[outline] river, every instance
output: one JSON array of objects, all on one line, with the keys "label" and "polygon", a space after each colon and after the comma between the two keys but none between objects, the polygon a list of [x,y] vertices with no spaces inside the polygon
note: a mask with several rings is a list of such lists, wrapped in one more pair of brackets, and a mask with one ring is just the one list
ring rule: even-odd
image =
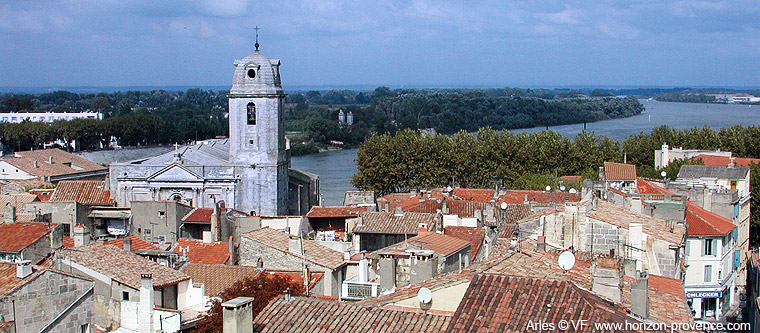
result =
[{"label": "river", "polygon": [[[645,100],[640,100],[646,109],[642,114],[627,118],[608,120],[587,124],[587,130],[621,140],[631,135],[649,131],[662,125],[666,125],[679,129],[707,126],[715,128],[728,127],[736,125],[760,125],[760,106],[753,106],[730,104],[709,104],[661,102]],[[310,155],[293,157],[290,164],[295,168],[315,173],[320,175],[320,185],[325,205],[342,205],[345,191],[355,189],[351,184],[351,178],[358,171],[354,160],[357,155],[357,149],[331,151]],[[573,137],[583,130],[583,124],[551,126],[549,129]],[[544,126],[539,128],[513,130],[517,132],[534,132],[544,130]]]}]

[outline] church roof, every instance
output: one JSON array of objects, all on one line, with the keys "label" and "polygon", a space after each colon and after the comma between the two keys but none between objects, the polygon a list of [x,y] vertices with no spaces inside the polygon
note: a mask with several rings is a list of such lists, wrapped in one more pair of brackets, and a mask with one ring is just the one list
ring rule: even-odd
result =
[{"label": "church roof", "polygon": [[173,150],[141,161],[134,161],[129,164],[134,164],[138,162],[143,165],[170,165],[175,159],[178,152],[181,157],[181,161],[183,165],[226,165],[229,160],[229,144],[228,139],[212,139],[199,142],[193,145],[182,146],[177,151]]}]

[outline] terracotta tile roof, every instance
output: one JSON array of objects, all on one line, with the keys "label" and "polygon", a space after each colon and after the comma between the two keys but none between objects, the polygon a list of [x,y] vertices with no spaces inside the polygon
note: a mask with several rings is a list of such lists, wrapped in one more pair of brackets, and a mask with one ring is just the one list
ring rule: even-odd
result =
[{"label": "terracotta tile roof", "polygon": [[[303,273],[294,271],[266,270],[266,274],[281,276],[289,279],[293,282],[298,283],[302,285],[304,282]],[[324,272],[318,272],[310,271],[309,290],[312,290],[317,284],[320,281],[324,278]]]},{"label": "terracotta tile roof", "polygon": [[576,175],[568,175],[564,176],[562,176],[559,178],[572,182],[582,182],[583,180],[582,176]]},{"label": "terracotta tile roof", "polygon": [[[156,245],[150,243],[136,235],[132,235],[132,236],[125,237],[132,241],[132,251],[139,250],[160,250]],[[123,244],[124,238],[120,238],[103,243],[106,245],[110,245],[115,246],[123,250]]]},{"label": "terracotta tile roof", "polygon": [[498,198],[498,202],[505,202],[509,204],[524,204],[527,196],[527,201],[531,203],[544,204],[572,202],[577,202],[581,200],[581,197],[579,193],[574,194],[567,192],[551,192],[528,190],[508,190],[506,193]]},{"label": "terracotta tile roof", "polygon": [[[7,162],[24,171],[37,177],[44,176],[57,176],[82,173],[94,171],[106,171],[108,168],[80,157],[76,155],[68,153],[62,150],[54,148],[50,149],[16,152],[13,157],[4,157],[0,159]],[[49,163],[51,156],[53,160],[52,164]],[[37,167],[34,166],[36,160]]]},{"label": "terracotta tile roof", "polygon": [[[648,279],[650,308],[650,319],[663,323],[688,323],[693,322],[691,314],[691,310],[686,302],[684,285],[680,280],[656,275],[650,275]],[[628,308],[630,305],[630,284],[626,284],[624,291],[624,303]]]},{"label": "terracotta tile roof", "polygon": [[502,211],[500,207],[494,210],[494,221],[486,221],[483,223],[487,226],[497,226],[502,223],[507,224],[514,224],[521,220],[522,220],[531,215],[532,213],[530,204],[507,204],[507,208]]},{"label": "terracotta tile roof", "polygon": [[189,251],[187,251],[188,261],[192,263],[213,264],[224,264],[228,262],[230,257],[229,248],[229,243],[219,241],[208,243],[204,243],[203,241],[194,239],[181,238],[177,241],[177,245],[173,250],[179,254],[183,254],[181,248],[189,248]]},{"label": "terracotta tile roof", "polygon": [[111,196],[111,192],[107,190],[105,181],[89,180],[66,180],[58,182],[56,189],[49,201],[52,202],[77,202],[83,204],[87,204],[110,205],[115,203]]},{"label": "terracotta tile roof", "polygon": [[[586,320],[590,323],[614,323],[639,322],[635,318],[628,316],[624,309],[583,289],[568,281],[563,281],[525,277],[514,277],[502,275],[480,274],[473,278],[449,325],[447,332],[462,332],[485,331],[493,332],[524,331],[530,322],[542,318],[553,318],[576,321]],[[589,326],[585,331],[593,331],[593,327]]]},{"label": "terracotta tile roof", "polygon": [[163,287],[176,284],[191,279],[188,275],[132,253],[123,250],[111,245],[103,245],[96,243],[76,248],[68,249],[64,251],[60,251],[65,258],[96,271],[133,288],[139,289],[140,285],[140,275],[144,273],[151,273],[153,277],[153,282],[155,287]]},{"label": "terracotta tile roof", "polygon": [[733,159],[735,166],[749,166],[752,164],[760,164],[760,159],[754,158],[749,158],[735,157],[731,158],[727,156],[700,155],[692,158],[693,161],[702,160],[704,166],[728,166]]},{"label": "terracotta tile roof", "polygon": [[184,222],[207,223],[211,223],[211,217],[214,212],[214,208],[195,208],[182,218],[183,223]]},{"label": "terracotta tile roof", "polygon": [[35,277],[41,274],[44,270],[44,268],[39,266],[33,266],[34,273],[30,276],[22,280],[16,278],[17,273],[16,268],[16,264],[7,262],[0,262],[0,297],[8,294],[17,288],[22,286],[30,281]]},{"label": "terracotta tile roof", "polygon": [[[322,266],[332,269],[337,268],[345,264],[342,252],[337,251],[324,246],[315,241],[309,240],[303,240],[305,259]],[[289,241],[292,237],[284,232],[278,231],[268,227],[256,230],[243,235],[244,237],[280,251],[293,255],[297,257],[301,257],[301,253],[295,253],[289,252]]]},{"label": "terracotta tile roof", "polygon": [[320,300],[315,298],[295,297],[289,302],[285,302],[284,297],[277,297],[270,302],[254,320],[257,332],[393,332],[443,332],[452,317],[446,316],[391,310],[351,303]]},{"label": "terracotta tile roof", "polygon": [[445,256],[448,256],[457,252],[470,245],[470,242],[462,239],[433,232],[427,232],[408,239],[406,242],[421,247],[425,249],[434,251]]},{"label": "terracotta tile roof", "polygon": [[482,202],[491,202],[494,198],[494,189],[482,189],[460,188],[452,188],[452,194],[462,200],[466,200]]},{"label": "terracotta tile roof", "polygon": [[194,283],[203,283],[205,286],[205,295],[212,297],[218,296],[222,292],[230,287],[237,282],[249,277],[254,278],[263,271],[254,267],[246,266],[215,264],[188,263],[182,272],[190,276]]},{"label": "terracotta tile roof", "polygon": [[672,231],[665,220],[641,214],[638,214],[626,209],[603,200],[598,200],[598,209],[588,212],[586,216],[628,229],[631,222],[642,222],[643,226],[643,232],[653,237],[656,237],[674,244],[681,244],[687,231],[683,224],[675,224]]},{"label": "terracotta tile roof", "polygon": [[387,202],[389,212],[395,211],[396,207],[400,207],[403,202],[411,197],[413,195],[410,193],[394,193],[379,197],[377,200],[379,207],[383,202]]},{"label": "terracotta tile roof", "polygon": [[466,241],[471,244],[471,258],[476,258],[480,248],[483,244],[485,237],[485,231],[483,228],[473,227],[447,226],[444,231],[445,235],[461,239]]},{"label": "terracotta tile roof", "polygon": [[428,230],[433,230],[437,227],[438,215],[429,213],[417,213],[409,212],[398,215],[388,212],[366,212],[361,214],[361,223],[354,228],[354,232],[359,233],[372,233],[395,234],[417,234],[421,223],[427,224]]},{"label": "terracotta tile roof", "polygon": [[737,226],[730,220],[717,214],[709,211],[694,203],[689,201],[686,214],[686,222],[688,225],[688,236],[723,236],[733,231]]},{"label": "terracotta tile roof", "polygon": [[434,214],[439,212],[443,212],[443,207],[445,202],[447,209],[446,215],[455,215],[461,217],[476,217],[475,211],[480,210],[484,210],[490,203],[465,200],[454,200],[450,198],[445,198],[443,199],[436,199],[426,200],[410,207],[403,211],[407,212],[428,213]]},{"label": "terracotta tile roof", "polygon": [[604,162],[604,172],[606,180],[636,180],[637,177],[636,166],[631,164],[627,164],[611,162]]},{"label": "terracotta tile roof", "polygon": [[75,247],[75,243],[72,237],[64,236],[63,239],[63,247],[66,248],[71,248]]},{"label": "terracotta tile roof", "polygon": [[13,224],[4,224],[0,225],[0,251],[5,252],[16,253],[33,244],[50,233],[50,231],[56,227],[56,224],[49,225],[46,223],[15,223]]},{"label": "terracotta tile roof", "polygon": [[10,194],[0,195],[0,222],[4,221],[5,213],[5,206],[12,206],[15,208],[16,222],[31,222],[34,218],[34,214],[24,212],[23,208],[24,204],[39,201],[37,196],[33,194],[22,193],[18,194]]},{"label": "terracotta tile roof", "polygon": [[54,191],[54,189],[32,189],[28,191],[30,192],[28,193],[36,195],[39,201],[44,202],[50,201],[49,200],[52,195]]},{"label": "terracotta tile roof", "polygon": [[643,194],[675,194],[667,189],[660,186],[655,182],[642,178],[638,178],[637,187],[638,193]]},{"label": "terracotta tile roof", "polygon": [[360,213],[368,211],[368,207],[353,207],[341,206],[331,207],[315,206],[307,213],[306,217],[311,218],[353,218],[358,217]]}]

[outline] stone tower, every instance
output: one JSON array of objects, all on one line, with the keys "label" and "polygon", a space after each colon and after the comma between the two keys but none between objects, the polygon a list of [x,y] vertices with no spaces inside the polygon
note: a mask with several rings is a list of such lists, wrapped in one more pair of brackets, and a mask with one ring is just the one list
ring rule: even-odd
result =
[{"label": "stone tower", "polygon": [[235,174],[240,180],[242,199],[245,205],[251,209],[248,213],[271,216],[287,214],[288,174],[289,158],[286,151],[283,118],[283,107],[285,94],[281,86],[279,67],[281,62],[277,59],[271,59],[259,53],[257,41],[255,53],[234,62],[235,69],[232,86],[229,95],[229,131],[230,162],[242,167],[236,167]]}]

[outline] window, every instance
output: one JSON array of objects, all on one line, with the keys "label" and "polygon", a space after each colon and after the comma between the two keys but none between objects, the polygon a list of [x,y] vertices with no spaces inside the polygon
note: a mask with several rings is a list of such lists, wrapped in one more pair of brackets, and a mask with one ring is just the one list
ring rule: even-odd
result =
[{"label": "window", "polygon": [[143,230],[144,232],[144,239],[150,242],[152,241],[151,233],[151,229],[147,229],[147,228]]},{"label": "window", "polygon": [[730,184],[731,189],[733,190],[737,189],[737,181],[731,181]]},{"label": "window", "polygon": [[703,252],[705,256],[712,256],[716,255],[716,245],[717,245],[714,239],[705,239],[704,242],[704,252]]},{"label": "window", "polygon": [[711,282],[712,282],[712,265],[707,265],[705,266],[704,267],[704,282],[708,283]]},{"label": "window", "polygon": [[256,125],[256,115],[255,104],[251,102],[247,104],[247,121],[248,125]]},{"label": "window", "polygon": [[158,211],[158,216],[160,217],[164,217],[166,216],[166,212],[164,211]]},{"label": "window", "polygon": [[122,300],[127,301],[129,300],[129,292],[127,291],[123,291],[122,294]]},{"label": "window", "polygon": [[82,324],[80,327],[80,333],[88,333],[90,332],[89,325],[90,324]]},{"label": "window", "polygon": [[62,224],[63,230],[63,234],[67,236],[67,237],[71,235],[71,225],[66,223],[64,223]]},{"label": "window", "polygon": [[247,72],[248,77],[251,79],[255,78],[256,74],[255,70],[253,69],[249,69]]}]

